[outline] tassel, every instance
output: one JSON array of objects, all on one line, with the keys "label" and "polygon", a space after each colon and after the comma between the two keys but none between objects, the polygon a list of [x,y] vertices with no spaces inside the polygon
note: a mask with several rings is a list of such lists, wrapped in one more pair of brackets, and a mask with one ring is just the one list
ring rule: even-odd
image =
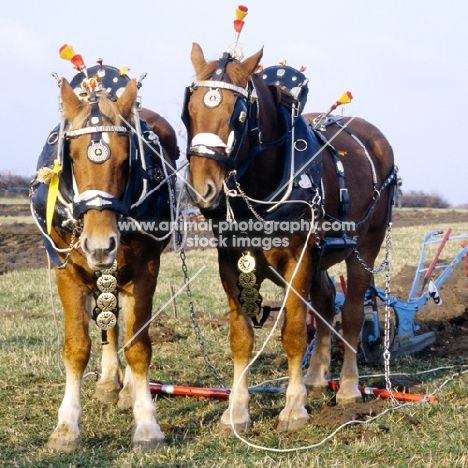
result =
[{"label": "tassel", "polygon": [[52,179],[54,175],[54,172],[52,168],[47,167],[43,167],[38,170],[36,174],[37,174],[37,178],[38,182],[46,184],[49,184]]}]

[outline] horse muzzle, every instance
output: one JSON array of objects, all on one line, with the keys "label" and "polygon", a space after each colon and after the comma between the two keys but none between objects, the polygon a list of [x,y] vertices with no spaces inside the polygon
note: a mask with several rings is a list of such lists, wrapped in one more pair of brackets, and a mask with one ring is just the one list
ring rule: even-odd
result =
[{"label": "horse muzzle", "polygon": [[129,211],[127,205],[108,193],[95,190],[89,190],[84,192],[79,196],[75,197],[74,210],[73,212],[75,219],[83,217],[83,229],[80,239],[81,248],[86,257],[88,265],[91,269],[97,270],[110,267],[113,263],[116,257],[120,239],[120,235],[117,223],[117,213],[125,214]]},{"label": "horse muzzle", "polygon": [[92,229],[86,231],[86,222],[82,234],[80,237],[80,243],[81,249],[85,255],[89,267],[93,270],[99,270],[109,268],[114,262],[116,258],[120,240],[119,232],[114,225],[109,226],[108,222],[101,223],[95,226],[95,220],[88,220],[94,225]]}]

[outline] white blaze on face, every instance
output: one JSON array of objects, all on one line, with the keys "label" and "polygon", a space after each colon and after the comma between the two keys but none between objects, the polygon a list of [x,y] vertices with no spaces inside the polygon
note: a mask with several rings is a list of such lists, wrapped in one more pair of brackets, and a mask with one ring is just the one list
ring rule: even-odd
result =
[{"label": "white blaze on face", "polygon": [[218,135],[210,133],[200,133],[194,136],[191,143],[191,147],[198,146],[202,146],[206,148],[205,151],[209,152],[208,147],[216,147],[225,148],[226,155],[229,155],[232,150],[235,140],[235,136],[232,130],[229,135],[227,144],[224,143]]}]

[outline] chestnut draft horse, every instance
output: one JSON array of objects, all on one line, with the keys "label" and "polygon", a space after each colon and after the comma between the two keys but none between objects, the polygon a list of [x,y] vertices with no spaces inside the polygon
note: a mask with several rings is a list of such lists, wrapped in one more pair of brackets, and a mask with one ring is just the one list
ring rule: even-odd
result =
[{"label": "chestnut draft horse", "polygon": [[[147,118],[148,123],[139,118],[136,105],[138,85],[135,79],[124,77],[114,67],[102,66],[88,69],[88,75],[103,79],[103,84],[84,95],[74,91],[82,88],[83,72],[70,83],[64,77],[60,83],[63,118],[60,132],[52,132],[39,161],[37,175],[31,186],[33,211],[43,234],[45,246],[56,263],[56,275],[59,295],[64,309],[64,345],[63,352],[66,370],[65,394],[58,413],[58,424],[48,440],[48,448],[60,451],[71,451],[80,446],[81,389],[83,374],[90,358],[91,342],[89,334],[90,319],[94,319],[102,332],[102,369],[94,397],[101,401],[118,403],[119,407],[132,406],[135,424],[132,447],[137,450],[150,450],[166,443],[156,419],[156,410],[150,393],[148,372],[152,351],[147,326],[151,318],[153,296],[160,266],[160,256],[168,241],[169,233],[143,232],[134,225],[124,229],[121,224],[124,220],[136,223],[143,220],[172,221],[174,196],[173,171],[178,152],[174,129],[155,112],[144,110],[141,115]],[[44,174],[52,171],[51,153],[60,162],[59,187],[51,228],[45,227],[45,198],[50,202],[53,180],[45,181]],[[123,341],[127,365],[124,377],[119,356],[119,326],[117,318],[119,313],[123,314],[125,335]]]},{"label": "chestnut draft horse", "polygon": [[[326,270],[337,262],[346,261],[348,290],[342,310],[343,336],[346,346],[337,399],[339,403],[360,400],[356,351],[363,320],[363,299],[372,277],[372,269],[389,225],[395,174],[392,148],[379,130],[360,118],[324,118],[316,131],[308,122],[318,115],[297,116],[305,101],[296,97],[306,90],[305,76],[287,67],[274,67],[255,74],[264,49],[240,62],[230,50],[219,60],[207,62],[199,45],[195,43],[190,54],[197,80],[187,90],[182,118],[188,130],[188,150],[191,196],[206,217],[216,220],[213,224],[218,241],[219,271],[230,306],[230,341],[234,364],[233,387],[228,408],[221,417],[221,432],[246,431],[250,426],[247,368],[253,347],[254,330],[260,306],[259,286],[266,278],[286,288],[282,343],[288,359],[289,377],[285,406],[279,416],[279,431],[296,431],[308,423],[310,417],[305,407],[308,390],[326,389],[330,358],[330,329],[335,313],[335,290]],[[327,323],[316,319],[316,341],[308,370],[303,378],[302,364],[307,345],[306,324],[308,299]],[[317,219],[318,226],[315,230],[304,228],[291,230],[292,221]],[[337,231],[324,233],[330,225],[350,227]],[[281,221],[290,221],[289,232],[281,232]],[[275,238],[268,237],[267,227],[276,229]],[[266,228],[259,239],[261,225]]]}]

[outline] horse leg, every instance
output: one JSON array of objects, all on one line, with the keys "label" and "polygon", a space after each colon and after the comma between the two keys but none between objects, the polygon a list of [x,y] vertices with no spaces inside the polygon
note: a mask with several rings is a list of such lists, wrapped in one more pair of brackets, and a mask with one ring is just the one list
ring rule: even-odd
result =
[{"label": "horse leg", "polygon": [[222,283],[228,298],[230,313],[230,342],[231,352],[233,359],[233,380],[232,389],[229,399],[229,405],[221,417],[219,430],[221,435],[232,435],[234,430],[238,433],[242,433],[248,430],[251,426],[251,421],[248,406],[249,402],[248,381],[248,372],[246,371],[253,348],[254,334],[251,320],[242,312],[240,303],[237,298],[239,291],[236,286],[237,279],[235,271],[227,267],[222,266],[230,261],[222,258],[222,253],[219,251],[219,258],[220,272]]},{"label": "horse leg", "polygon": [[233,429],[238,433],[242,433],[248,430],[251,426],[251,421],[248,408],[249,401],[248,384],[248,372],[246,371],[253,348],[254,334],[250,320],[244,313],[240,312],[240,305],[237,300],[229,296],[230,311],[230,342],[231,352],[233,359],[233,380],[232,389],[229,399],[229,405],[221,417],[220,426],[220,433],[224,435],[232,435]]},{"label": "horse leg", "polygon": [[[148,372],[151,359],[152,350],[149,336],[147,323],[151,316],[152,298],[156,280],[148,274],[146,278],[140,277],[133,280],[133,288],[121,293],[123,310],[125,315],[126,336],[123,343],[128,343],[125,348],[125,356],[131,371],[133,390],[133,412],[135,423],[135,428],[132,441],[134,450],[148,451],[153,450],[165,445],[165,437],[156,421],[156,409],[150,393]],[[132,340],[137,332],[139,334]]]},{"label": "horse leg", "polygon": [[[370,284],[372,276],[359,264],[354,255],[352,255],[346,259],[348,284],[346,297],[342,309],[342,321],[344,344],[344,356],[342,370],[340,376],[340,388],[336,396],[337,403],[350,403],[362,400],[362,395],[358,387],[359,381],[359,377],[356,353],[358,349],[358,340],[362,327],[364,316],[363,310],[365,293]],[[348,342],[354,349],[350,348],[347,344]]]},{"label": "horse leg", "polygon": [[117,353],[119,330],[117,323],[115,327],[107,331],[108,343],[102,346],[101,376],[96,385],[96,389],[92,397],[104,403],[117,403],[119,400],[119,392],[121,391],[122,373],[121,364]]},{"label": "horse leg", "polygon": [[301,297],[298,297],[297,293],[307,297],[310,286],[308,279],[308,263],[304,258],[294,278],[290,279],[296,264],[291,261],[285,272],[285,279],[291,282],[292,287],[287,294],[285,316],[282,332],[282,344],[288,359],[289,382],[286,393],[286,404],[279,416],[278,432],[295,432],[306,426],[309,421],[309,416],[305,406],[307,398],[307,391],[303,381],[302,368],[302,362],[307,346],[306,319],[307,308]]},{"label": "horse leg", "polygon": [[316,312],[314,312],[316,333],[314,346],[308,369],[304,379],[305,385],[312,396],[319,397],[326,393],[328,386],[327,380],[330,363],[331,334],[330,327],[333,322],[335,314],[335,288],[327,272],[323,271],[313,282],[311,289],[311,302]]},{"label": "horse leg", "polygon": [[91,302],[91,297],[82,284],[76,280],[68,270],[57,270],[57,284],[65,314],[65,331],[63,353],[66,371],[66,381],[64,397],[58,412],[58,424],[49,438],[47,445],[49,449],[68,452],[77,449],[81,443],[81,438],[79,426],[81,415],[81,394],[82,376],[89,360],[91,344],[89,333],[89,317],[85,310],[90,310]]}]

